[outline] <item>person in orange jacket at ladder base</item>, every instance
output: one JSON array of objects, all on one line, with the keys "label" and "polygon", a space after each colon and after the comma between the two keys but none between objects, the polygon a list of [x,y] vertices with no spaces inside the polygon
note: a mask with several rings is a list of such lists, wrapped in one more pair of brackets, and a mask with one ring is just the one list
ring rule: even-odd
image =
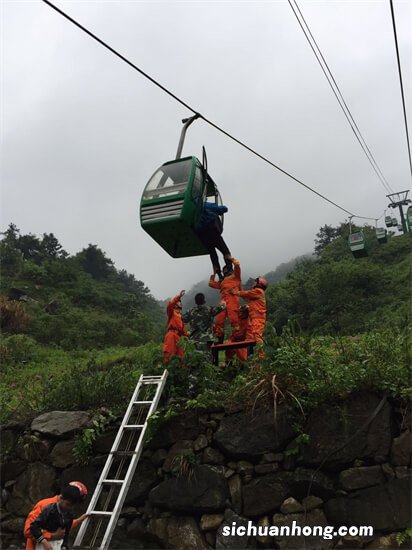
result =
[{"label": "person in orange jacket at ladder base", "polygon": [[215,282],[216,270],[211,276],[209,282],[210,287],[220,290],[221,300],[226,301],[226,309],[215,318],[214,329],[214,333],[218,336],[220,344],[223,342],[224,334],[224,324],[227,317],[231,326],[231,339],[239,339],[239,305],[238,292],[241,288],[241,271],[239,261],[231,257],[229,259],[233,264],[235,269],[231,270],[226,264],[223,268],[223,273],[224,279],[220,282]]},{"label": "person in orange jacket at ladder base", "polygon": [[182,304],[181,299],[184,295],[186,291],[182,290],[179,295],[176,296],[168,302],[166,311],[167,313],[167,330],[164,341],[163,352],[163,362],[168,363],[171,357],[175,355],[180,357],[182,362],[184,354],[183,348],[179,346],[179,341],[182,336],[187,336],[184,325],[181,312],[182,310]]},{"label": "person in orange jacket at ladder base", "polygon": [[[249,304],[249,312],[250,322],[248,332],[245,338],[255,340],[259,346],[263,344],[263,335],[266,319],[266,304],[265,291],[268,285],[267,281],[262,277],[256,277],[252,290],[244,290],[238,291],[237,295],[244,299]],[[260,357],[264,356],[264,353],[260,350],[259,355]]]},{"label": "person in orange jacket at ladder base", "polygon": [[[41,533],[39,537],[44,548],[47,548],[48,541],[61,541],[62,543],[66,533],[64,526],[57,527],[53,532],[43,528],[42,519],[42,514],[45,509],[47,517],[45,522],[50,521],[50,516],[53,512],[53,506],[58,504],[62,499],[62,495],[56,495],[53,497],[38,501],[29,514],[25,522],[24,531],[24,535],[26,539],[26,550],[35,550],[36,546],[36,540],[31,528],[32,524],[35,523],[34,531],[36,532],[36,520],[38,523],[38,529]],[[71,481],[68,486],[72,492],[75,491],[76,498],[79,503],[84,500],[88,493],[86,486],[82,482],[76,481]],[[72,521],[71,528],[74,528],[81,524],[89,515],[84,514]]]}]

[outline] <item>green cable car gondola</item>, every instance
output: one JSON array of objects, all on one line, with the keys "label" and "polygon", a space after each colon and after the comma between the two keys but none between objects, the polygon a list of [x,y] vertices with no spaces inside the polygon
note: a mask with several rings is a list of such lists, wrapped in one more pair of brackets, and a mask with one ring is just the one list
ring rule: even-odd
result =
[{"label": "green cable car gondola", "polygon": [[392,225],[392,218],[391,216],[387,216],[386,215],[385,220],[386,227],[392,227],[393,223]]},{"label": "green cable car gondola", "polygon": [[352,253],[355,258],[359,258],[364,257],[368,255],[367,250],[365,238],[362,230],[357,231],[352,233],[352,225],[350,219],[350,232],[349,236],[348,241],[349,246]]},{"label": "green cable car gondola", "polygon": [[407,216],[407,222],[408,228],[410,233],[412,233],[412,206],[409,206],[408,208],[406,218]]},{"label": "green cable car gondola", "polygon": [[[177,153],[176,159],[165,163],[154,173],[145,187],[140,204],[140,219],[142,228],[169,254],[174,258],[188,257],[208,254],[197,233],[196,228],[201,216],[204,204],[208,198],[213,198],[214,203],[221,204],[221,199],[217,187],[207,171],[207,163],[206,154],[203,147],[203,163],[194,156],[180,158],[187,127],[200,115],[196,115],[186,120],[185,118]],[[223,225],[223,216],[220,217]]]},{"label": "green cable car gondola", "polygon": [[392,225],[393,227],[397,227],[398,226],[398,222],[396,217],[392,217]]},{"label": "green cable car gondola", "polygon": [[377,227],[376,230],[376,236],[379,243],[386,243],[387,241],[387,231],[385,228],[381,228]]}]

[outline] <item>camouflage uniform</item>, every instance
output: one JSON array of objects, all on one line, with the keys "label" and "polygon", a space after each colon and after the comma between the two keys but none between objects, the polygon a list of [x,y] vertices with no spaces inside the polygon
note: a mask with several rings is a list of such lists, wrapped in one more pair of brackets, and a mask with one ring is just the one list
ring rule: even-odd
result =
[{"label": "camouflage uniform", "polygon": [[212,328],[214,317],[226,307],[224,303],[214,307],[208,306],[205,304],[195,306],[186,312],[182,317],[184,322],[190,324],[190,340],[193,341],[196,347],[200,351],[209,352],[210,344],[214,339]]}]

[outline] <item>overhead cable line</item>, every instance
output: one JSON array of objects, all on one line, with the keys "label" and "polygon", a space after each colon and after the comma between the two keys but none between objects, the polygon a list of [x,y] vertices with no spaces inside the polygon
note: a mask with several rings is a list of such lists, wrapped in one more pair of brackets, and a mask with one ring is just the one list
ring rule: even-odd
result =
[{"label": "overhead cable line", "polygon": [[412,166],[410,145],[406,111],[404,94],[402,77],[399,52],[397,36],[395,18],[394,13],[393,2],[394,1],[390,0],[391,13],[392,19],[392,24],[394,33],[394,37],[396,50],[397,61],[399,76],[401,93],[402,99],[404,119],[406,135],[408,152],[409,158],[409,165],[412,179]]},{"label": "overhead cable line", "polygon": [[161,84],[101,39],[48,0],[41,0],[100,44],[137,71],[170,96],[190,111],[220,132],[249,151],[256,156],[273,167],[292,179],[300,185],[304,187],[329,203],[350,215],[361,219],[374,220],[376,217],[370,217],[358,216],[354,214],[317,191],[304,183],[300,180],[281,168],[271,161],[235,137],[201,114],[195,109],[182,100]]},{"label": "overhead cable line", "polygon": [[383,186],[386,192],[392,192],[390,185],[387,181],[369,148],[350,110],[334,77],[325,58],[322,53],[296,1],[294,0],[295,7],[291,0],[288,0],[290,6],[309,44],[333,92],[355,136],[362,148],[367,158]]}]

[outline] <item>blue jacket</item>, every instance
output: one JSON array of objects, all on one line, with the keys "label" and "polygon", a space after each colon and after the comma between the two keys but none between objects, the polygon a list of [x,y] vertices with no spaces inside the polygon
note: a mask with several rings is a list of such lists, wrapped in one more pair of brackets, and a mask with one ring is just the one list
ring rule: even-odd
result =
[{"label": "blue jacket", "polygon": [[203,210],[198,224],[197,230],[201,231],[205,229],[211,225],[217,222],[220,227],[220,221],[219,216],[227,212],[228,208],[225,206],[221,206],[214,203],[205,202],[203,206]]}]

